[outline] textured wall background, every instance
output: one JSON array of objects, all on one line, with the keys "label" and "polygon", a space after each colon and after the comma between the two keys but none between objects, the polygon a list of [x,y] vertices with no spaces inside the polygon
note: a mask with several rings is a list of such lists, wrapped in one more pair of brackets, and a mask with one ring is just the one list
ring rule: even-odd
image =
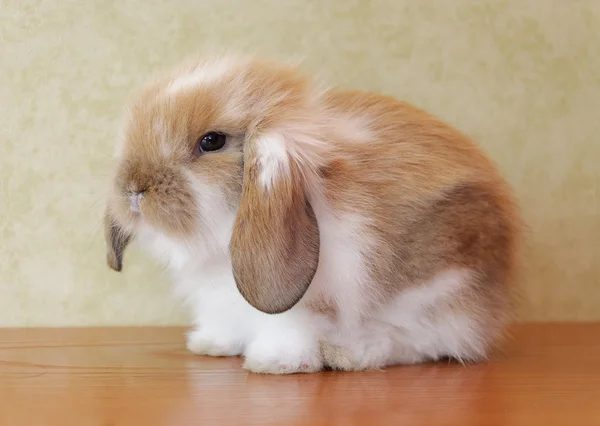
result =
[{"label": "textured wall background", "polygon": [[516,189],[531,229],[521,317],[535,320],[600,319],[600,2],[596,0],[451,0],[329,0],[181,0],[172,2],[135,0],[0,0],[0,325],[168,324],[185,322],[186,316],[170,298],[170,288],[158,268],[137,250],[130,251],[125,274],[111,273],[104,263],[104,245],[100,227],[105,186],[115,135],[125,102],[153,71],[178,62],[184,55],[212,47],[229,47],[277,56],[306,56],[306,68],[320,71],[334,83],[393,94],[427,109],[475,137],[498,163]]}]

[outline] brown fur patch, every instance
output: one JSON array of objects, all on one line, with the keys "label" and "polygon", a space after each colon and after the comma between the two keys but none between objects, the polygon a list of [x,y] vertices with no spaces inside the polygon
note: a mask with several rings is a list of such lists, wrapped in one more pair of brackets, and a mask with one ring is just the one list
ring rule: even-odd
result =
[{"label": "brown fur patch", "polygon": [[420,110],[390,98],[372,94],[336,91],[329,94],[329,106],[331,113],[359,117],[371,126],[372,140],[366,143],[350,143],[339,141],[336,156],[320,170],[326,196],[334,210],[361,214],[371,221],[364,231],[365,236],[377,244],[365,257],[369,266],[371,283],[365,285],[372,289],[369,299],[375,304],[383,302],[404,289],[424,284],[446,269],[467,268],[476,274],[464,294],[460,295],[448,309],[459,310],[488,332],[482,339],[491,345],[500,334],[510,314],[511,290],[518,273],[522,226],[515,200],[493,164],[474,143],[450,126]]}]

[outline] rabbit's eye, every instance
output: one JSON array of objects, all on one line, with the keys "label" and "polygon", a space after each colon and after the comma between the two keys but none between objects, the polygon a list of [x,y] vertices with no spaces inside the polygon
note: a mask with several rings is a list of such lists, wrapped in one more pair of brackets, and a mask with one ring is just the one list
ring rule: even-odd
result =
[{"label": "rabbit's eye", "polygon": [[226,140],[226,135],[222,133],[216,132],[209,132],[200,138],[199,143],[199,150],[202,152],[208,152],[217,151],[223,148],[225,144]]}]

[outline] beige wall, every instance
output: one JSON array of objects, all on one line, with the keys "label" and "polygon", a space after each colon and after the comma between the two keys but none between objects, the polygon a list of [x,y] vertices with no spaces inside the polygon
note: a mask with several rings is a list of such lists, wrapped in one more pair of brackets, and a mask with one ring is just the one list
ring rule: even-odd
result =
[{"label": "beige wall", "polygon": [[137,250],[129,252],[126,274],[111,273],[104,264],[104,246],[100,225],[104,190],[116,130],[125,101],[152,71],[174,63],[187,54],[212,46],[230,47],[275,55],[305,55],[307,68],[320,71],[334,83],[393,94],[424,107],[477,138],[498,163],[516,189],[531,229],[523,303],[520,309],[523,318],[537,320],[600,319],[600,1],[496,0],[484,1],[446,0],[237,0],[121,1],[0,0],[0,325],[164,324],[185,322],[186,317],[170,298],[169,286],[157,267]]}]

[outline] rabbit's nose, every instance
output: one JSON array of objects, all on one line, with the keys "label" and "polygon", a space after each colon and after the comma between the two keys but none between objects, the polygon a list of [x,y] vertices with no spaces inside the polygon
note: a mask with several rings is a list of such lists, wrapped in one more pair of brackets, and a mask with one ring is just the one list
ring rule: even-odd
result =
[{"label": "rabbit's nose", "polygon": [[142,197],[143,199],[144,192],[137,192],[129,196],[130,203],[130,207],[131,211],[138,213],[140,212],[140,204]]}]

